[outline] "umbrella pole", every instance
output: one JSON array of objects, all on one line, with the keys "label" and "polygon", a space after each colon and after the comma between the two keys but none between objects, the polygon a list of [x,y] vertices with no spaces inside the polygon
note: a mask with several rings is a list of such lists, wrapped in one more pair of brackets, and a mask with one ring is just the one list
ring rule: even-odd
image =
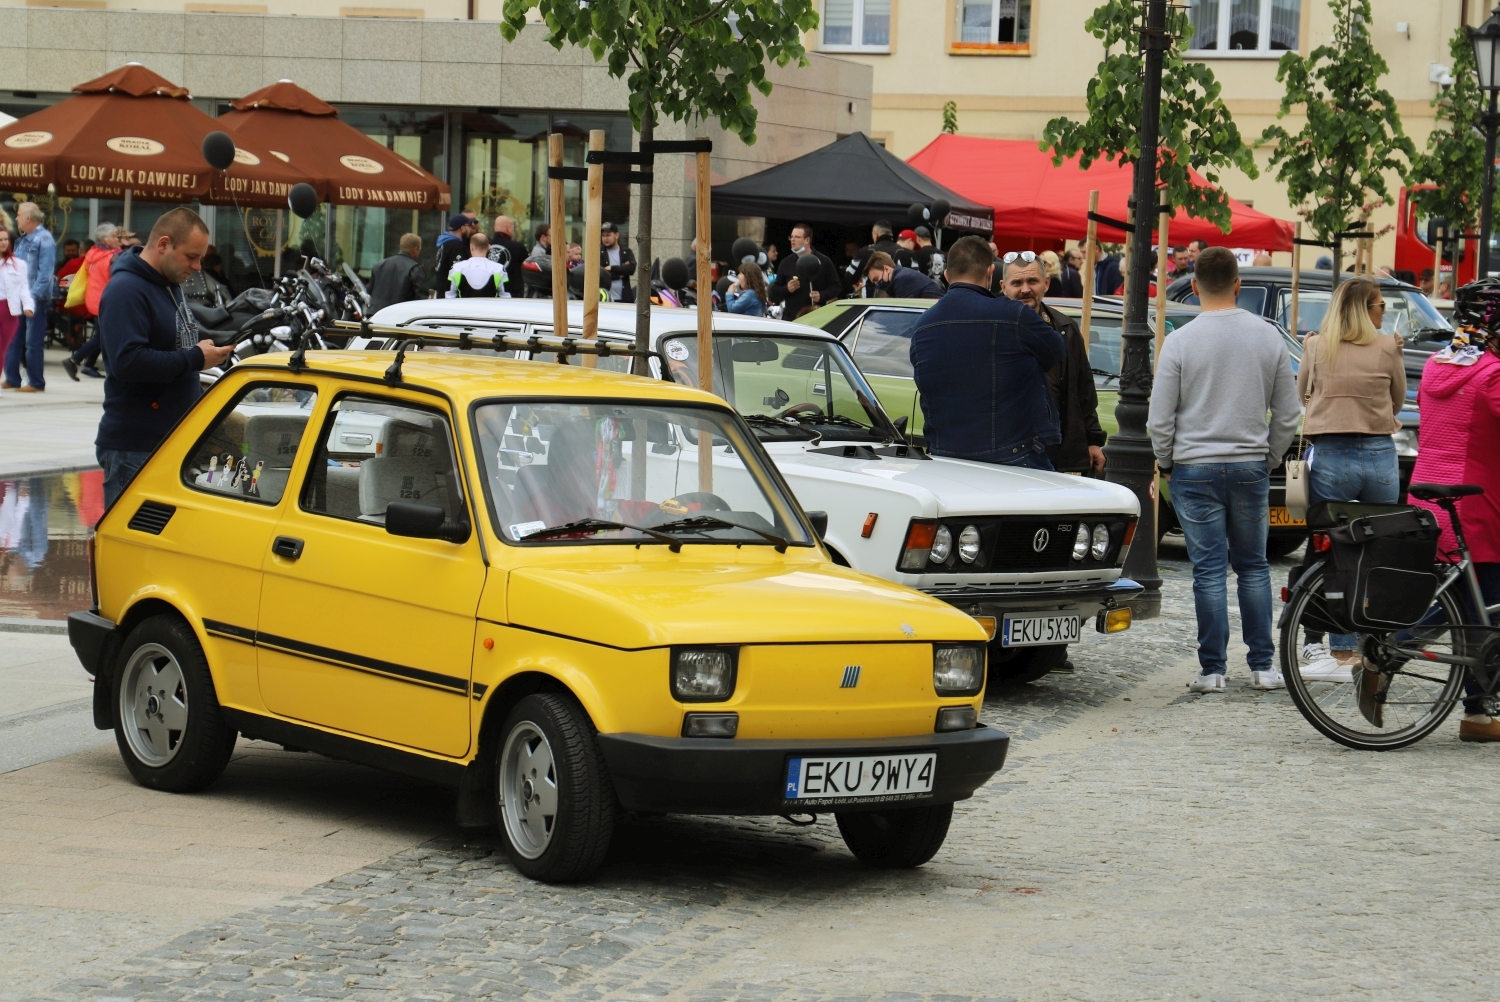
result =
[{"label": "umbrella pole", "polygon": [[1083,270],[1081,277],[1083,303],[1081,321],[1081,331],[1087,352],[1090,341],[1090,330],[1093,299],[1096,293],[1094,272],[1096,266],[1097,222],[1091,217],[1098,212],[1099,190],[1092,190],[1089,199],[1089,217],[1087,224]]},{"label": "umbrella pole", "polygon": [[[597,338],[600,294],[602,243],[602,186],[603,164],[589,162],[587,166],[587,194],[585,210],[583,320],[583,338],[590,339]],[[591,130],[589,134],[589,152],[603,151],[605,144],[605,134],[603,130]],[[581,357],[580,364],[585,367],[597,367],[597,356],[586,354]]]},{"label": "umbrella pole", "polygon": [[[555,337],[568,337],[567,302],[567,245],[565,229],[564,198],[564,181],[560,178],[549,178],[551,261],[554,331]],[[563,167],[563,135],[555,132],[548,135],[549,166],[559,168]],[[559,355],[559,361],[565,361],[566,356]]]},{"label": "umbrella pole", "polygon": [[274,255],[273,274],[274,278],[279,280],[282,275],[282,258],[284,227],[284,210],[277,209],[274,244]]},{"label": "umbrella pole", "polygon": [[1439,298],[1440,294],[1443,262],[1442,253],[1443,240],[1440,235],[1435,242],[1435,254],[1433,270],[1433,289],[1432,298]]},{"label": "umbrella pole", "polygon": [[1298,327],[1301,258],[1302,222],[1297,222],[1292,250],[1289,328],[1292,336],[1300,339]]},{"label": "umbrella pole", "polygon": [[[699,389],[713,393],[712,279],[711,275],[712,239],[711,196],[711,153],[705,149],[696,152],[697,322],[697,346]],[[708,430],[699,428],[698,437],[699,491],[712,492],[712,436]],[[707,139],[699,136],[699,142],[707,143]],[[832,386],[828,388],[831,400]]]},{"label": "umbrella pole", "polygon": [[[1170,211],[1159,212],[1156,294],[1156,323],[1153,365],[1153,374],[1161,356],[1166,329],[1165,315],[1167,283],[1167,265],[1170,253],[1168,233],[1169,229]],[[1168,198],[1163,196],[1161,205],[1169,208]]]}]

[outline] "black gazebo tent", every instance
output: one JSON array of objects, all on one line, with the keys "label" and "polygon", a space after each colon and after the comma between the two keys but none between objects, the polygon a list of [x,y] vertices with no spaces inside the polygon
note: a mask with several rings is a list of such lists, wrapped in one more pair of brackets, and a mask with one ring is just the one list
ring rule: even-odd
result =
[{"label": "black gazebo tent", "polygon": [[809,153],[749,176],[712,187],[712,211],[717,215],[766,217],[832,223],[842,226],[865,227],[878,218],[887,218],[902,229],[911,203],[927,205],[939,198],[947,199],[952,209],[942,224],[945,229],[989,234],[993,229],[993,209],[967,199],[921,173],[859,132]]}]

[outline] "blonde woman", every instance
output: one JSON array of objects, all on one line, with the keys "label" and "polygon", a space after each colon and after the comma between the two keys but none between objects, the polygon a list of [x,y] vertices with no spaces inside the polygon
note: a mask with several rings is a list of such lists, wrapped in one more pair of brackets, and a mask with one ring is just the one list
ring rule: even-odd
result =
[{"label": "blonde woman", "polygon": [[1041,263],[1045,278],[1048,282],[1047,296],[1058,297],[1062,296],[1062,265],[1060,257],[1055,251],[1046,250],[1039,253],[1037,257]]},{"label": "blonde woman", "polygon": [[[1305,337],[1297,387],[1306,404],[1303,431],[1313,447],[1309,483],[1310,503],[1327,500],[1394,504],[1399,500],[1399,468],[1392,435],[1400,426],[1396,416],[1405,401],[1406,387],[1401,338],[1380,332],[1386,308],[1380,286],[1366,279],[1354,278],[1343,281],[1335,290],[1321,329]],[[1346,666],[1358,660],[1354,635],[1333,634],[1329,640],[1333,659]],[[1319,635],[1309,634],[1302,651],[1304,660],[1320,662],[1329,657]]]}]

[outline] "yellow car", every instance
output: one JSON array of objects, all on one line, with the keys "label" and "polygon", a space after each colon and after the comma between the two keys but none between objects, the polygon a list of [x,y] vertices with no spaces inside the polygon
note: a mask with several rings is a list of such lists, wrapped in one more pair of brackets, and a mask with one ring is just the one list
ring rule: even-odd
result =
[{"label": "yellow car", "polygon": [[833,812],[851,852],[873,866],[919,866],[942,845],[954,807],[1001,768],[1009,738],[979,723],[987,635],[980,623],[939,600],[834,564],[819,540],[817,513],[803,513],[746,423],[718,398],[682,386],[598,369],[463,354],[330,351],[262,356],[233,367],[180,423],[101,521],[92,545],[96,608],[69,617],[71,641],[95,683],[95,725],[114,729],[125,764],[142,785],[171,792],[203,788],[224,770],[238,734],[456,785],[461,825],[499,825],[518,870],[543,881],[580,880],[601,864],[619,811],[787,815]]}]

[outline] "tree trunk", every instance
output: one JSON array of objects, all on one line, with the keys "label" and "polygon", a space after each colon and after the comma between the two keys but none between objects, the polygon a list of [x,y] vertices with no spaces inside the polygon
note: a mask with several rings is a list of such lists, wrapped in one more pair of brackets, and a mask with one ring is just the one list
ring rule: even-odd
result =
[{"label": "tree trunk", "polygon": [[[650,346],[650,328],[652,252],[652,185],[641,185],[639,189],[639,215],[636,237],[638,247],[636,295],[636,350],[647,350]],[[654,140],[654,109],[648,95],[641,122],[640,139],[642,146]],[[644,359],[636,358],[633,365],[633,371],[649,373],[649,367]]]}]

